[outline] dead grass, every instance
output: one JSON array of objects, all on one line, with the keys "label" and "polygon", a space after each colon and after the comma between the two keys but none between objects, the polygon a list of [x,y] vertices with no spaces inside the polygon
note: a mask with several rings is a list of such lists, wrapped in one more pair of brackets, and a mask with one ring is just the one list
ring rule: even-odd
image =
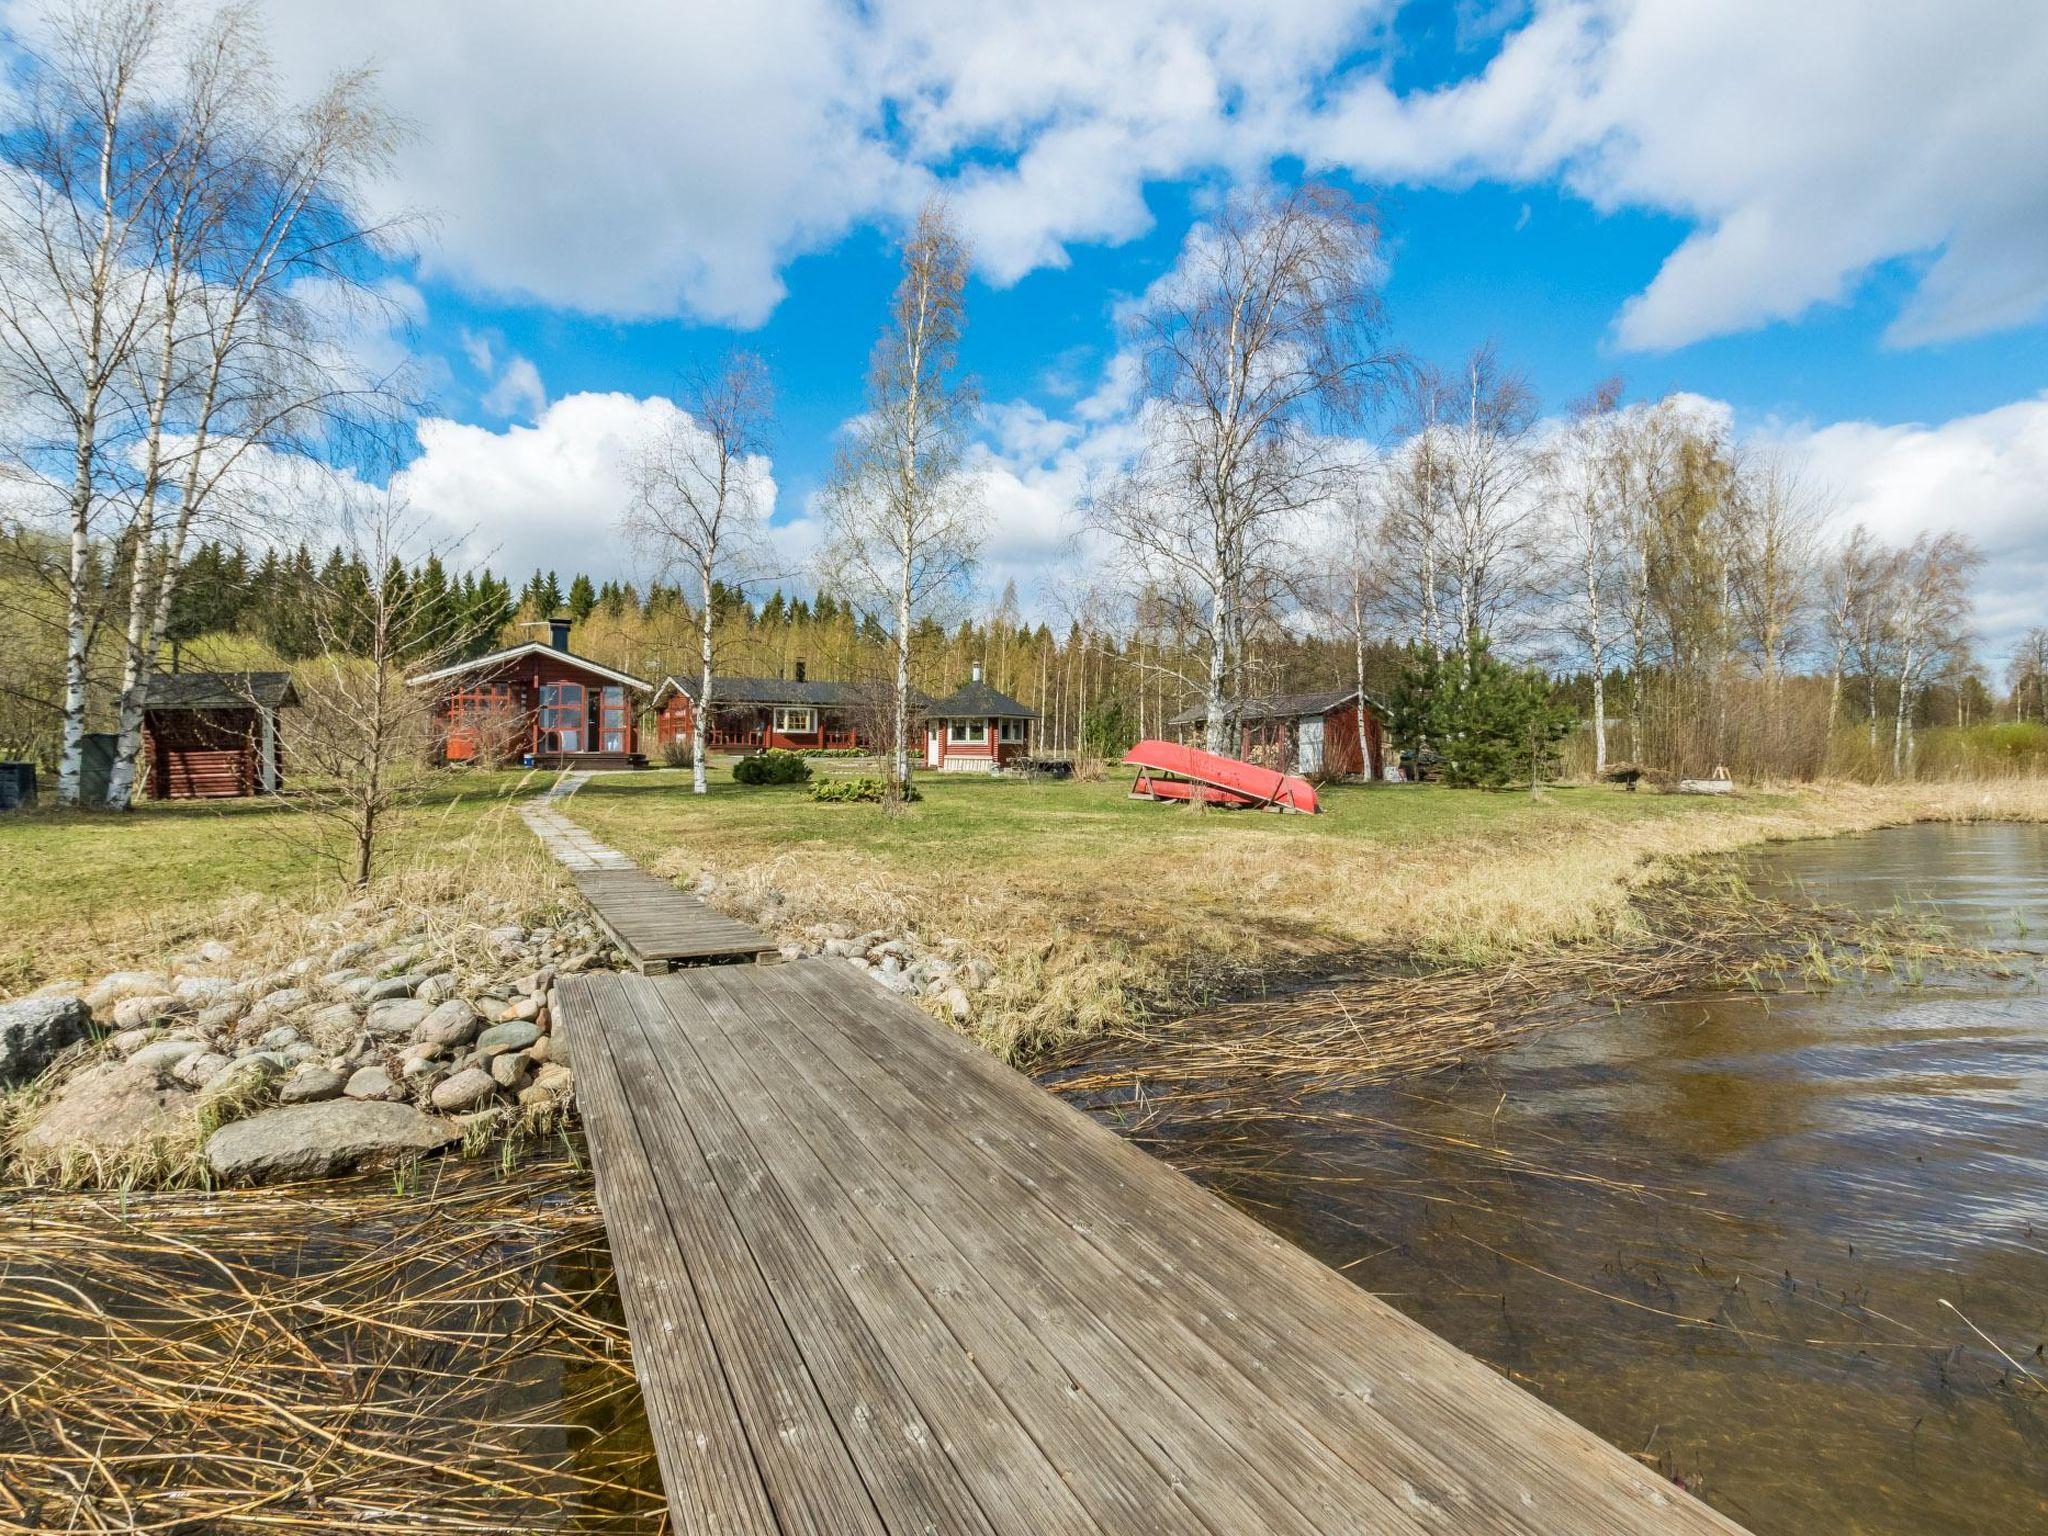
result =
[{"label": "dead grass", "polygon": [[571,812],[600,837],[675,879],[715,876],[714,903],[793,939],[835,922],[957,941],[996,966],[996,982],[977,997],[972,1033],[1007,1060],[1039,1063],[1089,1037],[1331,970],[1394,961],[1503,969],[1563,950],[1641,938],[1632,896],[1692,859],[1773,840],[1819,836],[1927,819],[2048,819],[2048,781],[1874,787],[1843,785],[1747,794],[1728,801],[1583,787],[1530,796],[1420,787],[1335,787],[1320,818],[1188,812],[1125,799],[1123,784],[926,783],[926,800],[896,817],[726,786],[701,801],[648,775],[596,781],[576,798]]},{"label": "dead grass", "polygon": [[417,1188],[390,1177],[293,1190],[139,1196],[35,1195],[0,1198],[0,1533],[188,1531],[192,1533],[661,1530],[665,1512],[611,1280],[600,1215],[579,1167],[561,1160],[522,1167],[515,1182],[480,1164],[439,1164]]},{"label": "dead grass", "polygon": [[[211,937],[229,941],[252,966],[269,956],[281,964],[300,953],[308,936],[351,899],[332,869],[316,859],[304,840],[305,826],[286,804],[253,801],[148,803],[129,814],[40,812],[0,818],[0,895],[9,917],[0,939],[0,999],[64,979],[85,979],[123,968],[157,968],[166,956]],[[551,775],[462,773],[447,775],[420,803],[399,813],[375,899],[426,926],[461,919],[463,912],[509,901],[529,909],[562,899],[566,886],[516,813],[518,801],[551,783]]]}]

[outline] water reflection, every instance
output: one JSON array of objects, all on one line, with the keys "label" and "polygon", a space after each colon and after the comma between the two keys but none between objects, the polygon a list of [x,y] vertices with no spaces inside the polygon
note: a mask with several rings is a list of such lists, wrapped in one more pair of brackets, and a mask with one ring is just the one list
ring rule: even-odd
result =
[{"label": "water reflection", "polygon": [[[2048,1370],[2048,1003],[2035,966],[2016,977],[1937,973],[1778,993],[1714,992],[1601,1014],[1500,1050],[1459,1075],[1288,1102],[1288,1113],[1154,1125],[1147,1143],[1247,1204],[1263,1219],[1626,1449],[1672,1472],[1756,1532],[2037,1533],[2048,1529],[2048,1396],[2022,1373]],[[1756,880],[1869,912],[1922,904],[1978,941],[2040,955],[2048,938],[2048,828],[1921,826],[1770,850],[1751,861]]]}]

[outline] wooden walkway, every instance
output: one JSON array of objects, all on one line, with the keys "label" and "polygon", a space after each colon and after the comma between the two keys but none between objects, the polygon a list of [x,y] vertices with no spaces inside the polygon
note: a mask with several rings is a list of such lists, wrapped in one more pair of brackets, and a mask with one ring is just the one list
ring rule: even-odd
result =
[{"label": "wooden walkway", "polygon": [[759,931],[721,913],[666,881],[632,867],[572,871],[570,875],[602,926],[635,969],[644,974],[662,974],[678,966],[777,961],[777,947]]},{"label": "wooden walkway", "polygon": [[657,978],[592,974],[557,982],[558,1037],[570,1052],[642,1389],[677,1530],[706,1533],[1105,1533],[1264,1536],[1517,1532],[1531,1536],[1732,1533],[1737,1527],[1243,1215],[833,959],[695,970]]}]

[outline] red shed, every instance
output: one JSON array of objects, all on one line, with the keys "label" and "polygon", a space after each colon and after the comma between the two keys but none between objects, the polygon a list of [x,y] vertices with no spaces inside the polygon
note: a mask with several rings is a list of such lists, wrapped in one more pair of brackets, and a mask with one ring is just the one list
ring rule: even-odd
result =
[{"label": "red shed", "polygon": [[179,672],[152,675],[144,714],[142,755],[148,783],[147,792],[152,799],[230,798],[277,792],[283,782],[283,749],[278,712],[299,703],[287,672]]},{"label": "red shed", "polygon": [[927,768],[949,772],[991,772],[1030,753],[1032,729],[1039,714],[983,682],[979,665],[974,666],[972,680],[947,697],[925,702]]},{"label": "red shed", "polygon": [[[1270,696],[1243,700],[1237,707],[1238,738],[1234,755],[1284,771],[1313,776],[1380,778],[1384,767],[1384,710],[1356,689]],[[1169,723],[1178,728],[1183,742],[1197,742],[1202,735],[1208,712],[1199,706],[1175,716]],[[1369,764],[1361,763],[1360,744],[1361,713]]]},{"label": "red shed", "polygon": [[639,744],[638,715],[651,684],[568,650],[569,620],[551,620],[549,642],[529,642],[410,679],[411,687],[437,687],[436,712],[444,761],[459,762],[477,759],[531,760],[536,767],[645,767]]}]

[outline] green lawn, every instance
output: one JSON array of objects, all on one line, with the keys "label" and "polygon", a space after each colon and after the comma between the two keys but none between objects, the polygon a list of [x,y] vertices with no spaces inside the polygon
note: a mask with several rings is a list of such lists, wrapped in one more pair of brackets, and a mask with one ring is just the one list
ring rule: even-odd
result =
[{"label": "green lawn", "polygon": [[[8,916],[0,944],[0,991],[22,989],[55,977],[95,973],[150,957],[152,950],[187,941],[224,922],[240,925],[268,908],[304,908],[338,900],[343,893],[335,868],[311,845],[314,829],[285,802],[254,800],[144,803],[127,815],[46,810],[0,816],[0,899]],[[461,772],[436,776],[417,806],[404,812],[394,824],[383,866],[393,872],[487,870],[499,863],[531,864],[533,839],[510,809],[515,800],[545,788],[550,776]]]},{"label": "green lawn", "polygon": [[862,929],[907,927],[927,938],[954,938],[996,963],[1008,988],[989,1038],[1003,1051],[1115,1023],[1138,999],[1186,1001],[1320,963],[1391,953],[1488,960],[1524,945],[1604,936],[1626,917],[1625,881],[1646,857],[1733,845],[1803,819],[1796,797],[1746,796],[1736,803],[1591,787],[1491,794],[1429,786],[1330,786],[1321,817],[1189,809],[1127,798],[1127,777],[1092,784],[921,776],[922,801],[893,815],[878,806],[819,804],[801,787],[739,787],[718,764],[707,797],[692,796],[684,772],[600,777],[578,794],[572,813],[596,834],[656,870],[682,879],[707,869],[720,881],[716,899],[740,915],[789,932],[841,920]]}]

